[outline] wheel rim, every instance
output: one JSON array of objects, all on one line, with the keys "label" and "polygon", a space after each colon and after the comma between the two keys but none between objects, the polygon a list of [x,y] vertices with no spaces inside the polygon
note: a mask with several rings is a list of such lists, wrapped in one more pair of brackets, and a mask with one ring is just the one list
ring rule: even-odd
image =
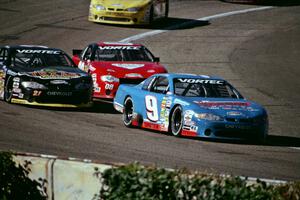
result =
[{"label": "wheel rim", "polygon": [[129,99],[128,98],[125,102],[124,111],[124,122],[126,125],[130,125],[132,120],[133,114],[133,105],[131,100]]},{"label": "wheel rim", "polygon": [[172,134],[174,135],[178,135],[180,133],[182,126],[182,120],[181,109],[178,107],[177,107],[174,112],[172,116],[172,128],[171,126]]}]

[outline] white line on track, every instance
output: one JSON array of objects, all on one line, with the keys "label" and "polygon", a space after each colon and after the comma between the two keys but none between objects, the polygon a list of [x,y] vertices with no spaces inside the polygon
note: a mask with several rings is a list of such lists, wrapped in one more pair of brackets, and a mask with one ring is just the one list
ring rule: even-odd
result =
[{"label": "white line on track", "polygon": [[[179,24],[173,25],[169,27],[165,28],[169,30],[156,30],[143,33],[131,36],[127,38],[121,40],[118,42],[129,42],[141,39],[155,35],[167,32],[171,30],[174,30],[179,28],[182,27],[194,24],[196,22],[194,21],[189,21],[191,22],[186,22]],[[251,12],[264,10],[274,8],[271,6],[265,6],[263,7],[253,8],[241,10],[234,11],[223,13],[218,14],[204,17],[195,20],[198,21],[208,21],[214,19],[221,18],[233,15],[241,14]]]},{"label": "white line on track", "polygon": [[289,147],[287,148],[298,150],[300,150],[300,147]]}]

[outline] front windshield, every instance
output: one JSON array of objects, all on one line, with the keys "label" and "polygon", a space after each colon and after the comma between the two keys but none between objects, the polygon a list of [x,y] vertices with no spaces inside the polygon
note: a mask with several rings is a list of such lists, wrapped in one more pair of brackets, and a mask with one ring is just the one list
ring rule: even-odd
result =
[{"label": "front windshield", "polygon": [[174,92],[176,95],[188,97],[201,97],[220,98],[241,98],[241,97],[237,91],[230,85],[226,82],[222,80],[205,79],[189,78],[175,78],[174,80],[173,78],[174,86]]},{"label": "front windshield", "polygon": [[146,48],[139,46],[99,46],[99,47],[96,51],[95,57],[95,61],[138,61],[153,62],[153,57],[151,53]]},{"label": "front windshield", "polygon": [[15,66],[21,67],[36,68],[41,67],[62,66],[74,66],[72,60],[63,52],[58,50],[38,49],[17,49],[11,58],[11,64]]}]

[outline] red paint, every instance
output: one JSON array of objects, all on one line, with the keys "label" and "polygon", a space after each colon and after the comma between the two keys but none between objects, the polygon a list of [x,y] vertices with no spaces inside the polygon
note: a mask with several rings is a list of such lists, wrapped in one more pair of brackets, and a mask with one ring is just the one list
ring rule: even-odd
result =
[{"label": "red paint", "polygon": [[197,132],[188,130],[182,130],[181,133],[182,136],[193,136],[193,137],[197,136]]}]

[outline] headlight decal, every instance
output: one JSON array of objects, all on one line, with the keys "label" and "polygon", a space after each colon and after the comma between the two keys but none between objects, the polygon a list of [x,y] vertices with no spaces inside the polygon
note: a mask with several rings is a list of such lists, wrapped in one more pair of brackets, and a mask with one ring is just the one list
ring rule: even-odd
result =
[{"label": "headlight decal", "polygon": [[23,81],[22,83],[21,81],[21,85],[25,88],[38,89],[47,89],[47,87],[39,83],[32,81]]}]

